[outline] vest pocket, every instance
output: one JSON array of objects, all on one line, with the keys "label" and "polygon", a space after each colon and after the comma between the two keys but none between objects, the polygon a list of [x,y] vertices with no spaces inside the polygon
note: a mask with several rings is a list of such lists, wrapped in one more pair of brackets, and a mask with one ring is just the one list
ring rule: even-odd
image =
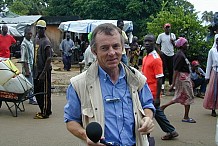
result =
[{"label": "vest pocket", "polygon": [[82,114],[85,116],[90,117],[88,118],[93,118],[94,116],[94,114],[92,108],[86,108],[82,110]]}]

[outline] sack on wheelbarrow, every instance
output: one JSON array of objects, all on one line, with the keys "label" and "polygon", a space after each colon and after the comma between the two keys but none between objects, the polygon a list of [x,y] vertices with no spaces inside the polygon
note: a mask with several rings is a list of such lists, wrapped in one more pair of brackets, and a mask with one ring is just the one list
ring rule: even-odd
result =
[{"label": "sack on wheelbarrow", "polygon": [[19,75],[13,78],[12,78],[7,82],[3,85],[3,88],[6,90],[4,91],[16,93],[21,93],[21,94],[31,89],[33,86],[26,78],[23,74],[19,74]]},{"label": "sack on wheelbarrow", "polygon": [[8,80],[15,76],[19,74],[19,70],[17,68],[11,61],[12,60],[6,59],[8,60],[1,60],[0,63],[0,75],[1,79],[0,81],[0,85],[4,85]]}]

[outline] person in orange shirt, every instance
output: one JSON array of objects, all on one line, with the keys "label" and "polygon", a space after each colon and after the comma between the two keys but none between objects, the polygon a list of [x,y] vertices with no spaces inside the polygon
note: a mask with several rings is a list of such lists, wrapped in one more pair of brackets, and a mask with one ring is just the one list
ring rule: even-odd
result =
[{"label": "person in orange shirt", "polygon": [[163,111],[160,108],[160,99],[161,91],[162,79],[164,75],[163,72],[162,61],[155,49],[155,37],[152,35],[146,35],[144,39],[144,46],[147,52],[147,54],[143,59],[142,67],[142,71],[143,75],[147,77],[147,82],[150,89],[152,93],[154,101],[154,105],[156,109],[155,118],[157,122],[163,131],[167,134],[160,138],[163,140],[170,140],[178,136],[178,134],[175,129],[170,123]]},{"label": "person in orange shirt", "polygon": [[0,58],[10,58],[10,47],[11,45],[16,43],[16,40],[10,35],[6,33],[8,33],[8,29],[7,25],[3,25],[2,28],[2,34],[0,34]]}]

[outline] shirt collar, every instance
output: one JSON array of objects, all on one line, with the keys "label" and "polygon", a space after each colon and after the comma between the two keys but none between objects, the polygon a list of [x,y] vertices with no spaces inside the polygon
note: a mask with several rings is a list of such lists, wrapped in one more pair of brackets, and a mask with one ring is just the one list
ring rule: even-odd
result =
[{"label": "shirt collar", "polygon": [[[106,82],[108,80],[112,81],[111,80],[110,77],[99,65],[98,67],[98,72],[99,78],[104,80]],[[119,77],[117,82],[121,79],[125,77],[125,75],[126,75],[123,67],[120,63],[118,66],[120,70],[120,72]]]},{"label": "shirt collar", "polygon": [[157,53],[156,52],[156,50],[154,50],[147,55],[150,55]]}]

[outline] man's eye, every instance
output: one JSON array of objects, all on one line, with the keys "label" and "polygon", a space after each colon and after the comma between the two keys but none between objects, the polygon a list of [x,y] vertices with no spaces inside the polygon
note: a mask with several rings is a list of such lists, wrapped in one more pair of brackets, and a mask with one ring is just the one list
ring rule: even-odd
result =
[{"label": "man's eye", "polygon": [[116,50],[117,50],[121,48],[120,46],[117,46],[113,48]]},{"label": "man's eye", "polygon": [[105,51],[109,48],[106,47],[101,47],[101,50]]}]

